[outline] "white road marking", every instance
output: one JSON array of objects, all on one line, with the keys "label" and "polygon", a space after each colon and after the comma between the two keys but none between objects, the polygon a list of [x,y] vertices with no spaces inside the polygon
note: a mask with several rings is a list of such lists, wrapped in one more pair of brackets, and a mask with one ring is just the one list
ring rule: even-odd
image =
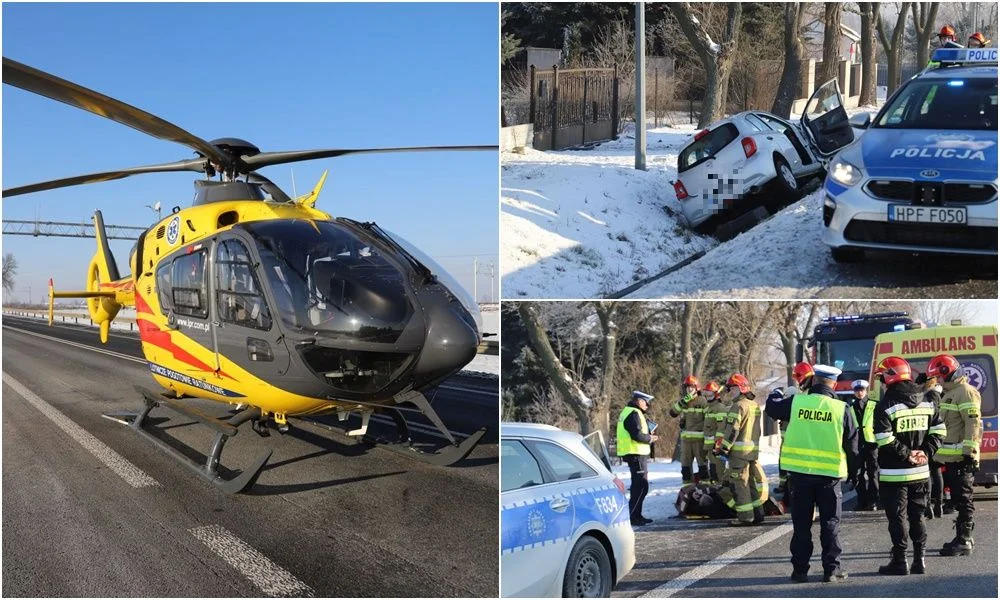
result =
[{"label": "white road marking", "polygon": [[10,329],[21,333],[61,343],[75,347],[101,353],[119,358],[146,365],[148,364],[146,360],[138,358],[117,352],[94,347],[88,345],[67,340],[14,327],[4,324],[4,328]]},{"label": "white road marking", "polygon": [[[727,552],[722,554],[645,593],[641,597],[652,597],[661,598],[672,597],[681,591],[703,579],[707,578],[721,569],[746,556],[752,552],[792,532],[793,528],[792,523],[786,523],[770,530]],[[842,503],[856,496],[856,492],[851,491],[843,495]]]},{"label": "white road marking", "polygon": [[4,372],[2,376],[3,381],[28,402],[56,424],[62,430],[89,451],[110,469],[116,473],[134,488],[153,486],[159,486],[158,482],[74,422],[12,377]]},{"label": "white road marking", "polygon": [[189,532],[244,576],[268,597],[311,597],[315,594],[311,588],[248,544],[218,524],[191,528]]}]

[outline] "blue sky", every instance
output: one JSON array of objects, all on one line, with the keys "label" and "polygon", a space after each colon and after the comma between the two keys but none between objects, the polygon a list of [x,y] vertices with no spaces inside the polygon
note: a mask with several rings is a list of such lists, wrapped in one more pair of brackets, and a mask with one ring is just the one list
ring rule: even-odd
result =
[{"label": "blue sky", "polygon": [[[48,4],[3,4],[3,55],[137,106],[206,139],[240,136],[266,151],[301,149],[428,145],[496,144],[498,137],[498,9],[496,4]],[[331,172],[317,206],[333,215],[373,221],[405,237],[435,258],[471,290],[474,254],[482,264],[498,263],[498,155],[494,152],[447,152],[346,157],[292,164],[298,194],[308,192],[326,168]],[[2,95],[2,182],[3,188],[86,173],[193,158],[188,147],[155,138],[91,114],[4,84]],[[165,215],[171,206],[190,206],[195,173],[147,175],[14,197],[2,201],[3,219],[85,222],[98,207],[108,224],[148,226],[155,214],[143,205],[161,201]],[[15,296],[26,300],[29,285],[37,302],[51,275],[60,289],[81,287],[96,243],[88,239],[3,235],[3,252],[13,252],[19,264]],[[292,170],[284,164],[261,171],[292,194]],[[113,242],[112,249],[124,272],[132,242]],[[479,299],[489,298],[489,266],[480,268]]]}]

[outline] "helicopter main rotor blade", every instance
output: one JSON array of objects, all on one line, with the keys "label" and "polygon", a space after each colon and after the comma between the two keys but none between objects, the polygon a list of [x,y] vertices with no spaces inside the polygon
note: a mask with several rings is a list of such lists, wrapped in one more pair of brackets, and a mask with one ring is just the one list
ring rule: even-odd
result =
[{"label": "helicopter main rotor blade", "polygon": [[223,153],[206,141],[152,114],[108,96],[10,59],[3,56],[2,79],[4,83],[59,101],[128,126],[157,138],[177,142],[188,146],[219,165],[228,165],[231,161]]},{"label": "helicopter main rotor blade", "polygon": [[243,163],[252,169],[257,169],[274,165],[355,154],[439,151],[495,151],[500,148],[495,145],[469,145],[467,146],[431,146],[407,147],[348,149],[326,149],[276,152],[268,152],[242,157]]},{"label": "helicopter main rotor blade", "polygon": [[7,197],[70,186],[121,179],[133,175],[145,173],[183,171],[191,171],[200,172],[204,170],[209,159],[203,158],[199,158],[163,164],[137,167],[125,169],[82,175],[55,180],[46,181],[18,187],[4,189],[1,197]]}]

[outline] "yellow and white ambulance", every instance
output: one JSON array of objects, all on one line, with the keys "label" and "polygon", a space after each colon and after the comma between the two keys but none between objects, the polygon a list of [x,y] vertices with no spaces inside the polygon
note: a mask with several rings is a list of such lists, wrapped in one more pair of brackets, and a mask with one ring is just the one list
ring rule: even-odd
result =
[{"label": "yellow and white ambulance", "polygon": [[[976,476],[976,485],[997,486],[997,470],[998,431],[997,427],[998,389],[997,369],[998,353],[998,331],[996,326],[939,326],[935,327],[886,333],[876,336],[871,370],[885,357],[898,356],[908,360],[915,375],[924,371],[930,359],[939,354],[945,353],[953,355],[962,365],[971,385],[979,391],[982,401],[983,436],[980,455],[980,470]],[[872,385],[870,396],[877,401],[880,391],[878,385]]]}]

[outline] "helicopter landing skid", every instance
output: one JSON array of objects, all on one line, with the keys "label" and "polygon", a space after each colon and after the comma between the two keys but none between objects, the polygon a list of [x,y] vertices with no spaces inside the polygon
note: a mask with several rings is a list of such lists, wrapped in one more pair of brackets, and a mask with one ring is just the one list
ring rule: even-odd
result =
[{"label": "helicopter landing skid", "polygon": [[418,411],[426,417],[451,444],[435,452],[428,452],[414,448],[409,432],[409,427],[401,409],[389,407],[381,409],[389,414],[398,431],[397,441],[391,442],[375,440],[382,448],[437,466],[449,466],[467,457],[485,434],[487,428],[482,428],[459,443],[445,425],[424,394],[417,391],[411,391],[398,395],[395,399],[396,405],[409,402],[416,406]]},{"label": "helicopter landing skid", "polygon": [[[215,418],[176,400],[153,392],[137,385],[135,389],[143,395],[145,402],[144,408],[137,412],[126,412],[104,413],[104,417],[127,425],[161,449],[226,493],[235,494],[253,485],[272,454],[272,450],[268,450],[256,459],[251,466],[232,478],[226,479],[219,474],[218,469],[222,451],[229,438],[236,435],[241,424],[261,418],[260,408],[247,408],[224,420]],[[199,463],[191,459],[161,438],[144,428],[144,422],[151,410],[157,407],[163,407],[196,420],[214,430],[216,434],[210,451],[204,463]]]}]

